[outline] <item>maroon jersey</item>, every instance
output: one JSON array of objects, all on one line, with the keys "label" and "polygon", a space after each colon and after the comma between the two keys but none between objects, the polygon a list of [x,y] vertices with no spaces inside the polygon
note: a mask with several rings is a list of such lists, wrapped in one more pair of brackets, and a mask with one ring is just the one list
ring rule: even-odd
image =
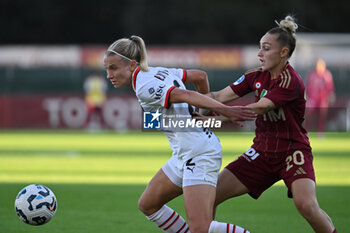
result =
[{"label": "maroon jersey", "polygon": [[309,73],[307,83],[307,89],[306,87],[308,103],[309,107],[314,108],[327,108],[329,104],[329,99],[330,95],[334,93],[334,90],[332,74],[327,70],[321,74],[319,74],[315,71]]},{"label": "maroon jersey", "polygon": [[302,80],[298,74],[288,62],[282,73],[275,79],[270,79],[270,73],[259,68],[247,72],[235,82],[230,85],[232,89],[237,95],[242,96],[253,91],[257,101],[264,97],[269,99],[275,104],[276,108],[263,115],[259,115],[256,120],[256,135],[252,147],[258,151],[271,152],[271,156],[276,157],[272,153],[284,152],[299,149],[311,149],[306,131],[302,125],[304,120],[305,106],[305,87]]}]

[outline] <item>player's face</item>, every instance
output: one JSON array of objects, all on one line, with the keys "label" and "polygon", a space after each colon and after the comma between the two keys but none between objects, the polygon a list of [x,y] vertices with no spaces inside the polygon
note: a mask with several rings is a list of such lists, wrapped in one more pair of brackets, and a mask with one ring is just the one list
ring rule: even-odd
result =
[{"label": "player's face", "polygon": [[104,65],[106,69],[107,73],[107,77],[111,82],[115,88],[117,88],[128,85],[131,85],[131,78],[133,70],[133,68],[130,61],[126,61],[121,57],[117,55],[109,55],[104,58]]},{"label": "player's face", "polygon": [[267,33],[261,38],[260,43],[260,48],[258,54],[259,59],[263,70],[272,72],[283,63],[285,62],[285,57],[282,53],[282,49],[279,42],[277,40],[278,34],[269,34]]}]

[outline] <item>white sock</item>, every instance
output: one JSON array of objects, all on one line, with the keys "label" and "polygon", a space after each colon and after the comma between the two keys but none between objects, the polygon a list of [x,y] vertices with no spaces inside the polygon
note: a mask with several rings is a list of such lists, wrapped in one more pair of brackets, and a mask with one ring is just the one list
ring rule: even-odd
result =
[{"label": "white sock", "polygon": [[215,221],[212,221],[210,225],[208,233],[250,233],[250,232],[236,225],[231,224],[227,223],[223,223]]},{"label": "white sock", "polygon": [[162,230],[167,233],[190,233],[189,227],[187,223],[185,221],[180,215],[170,208],[168,206],[164,205],[161,209],[149,216],[147,216],[148,219],[153,222]]}]

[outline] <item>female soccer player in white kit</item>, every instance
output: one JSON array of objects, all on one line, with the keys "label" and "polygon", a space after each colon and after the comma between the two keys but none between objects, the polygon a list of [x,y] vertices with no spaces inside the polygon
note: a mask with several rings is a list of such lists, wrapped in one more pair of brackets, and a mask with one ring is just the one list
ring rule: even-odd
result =
[{"label": "female soccer player in white kit", "polygon": [[[199,128],[193,128],[189,130],[160,129],[166,134],[173,152],[169,160],[157,173],[149,183],[139,200],[138,206],[141,211],[164,232],[171,233],[229,233],[233,232],[238,233],[249,232],[240,227],[230,224],[213,221],[213,209],[216,192],[216,184],[222,157],[221,146],[219,140],[209,129]],[[148,67],[146,49],[144,42],[139,36],[119,39],[111,45],[105,53],[104,64],[107,71],[107,77],[117,89],[122,86],[132,86],[144,111],[150,111],[170,115],[190,116],[189,105],[209,109],[228,117],[233,121],[251,120],[255,119],[255,113],[249,108],[241,106],[227,106],[201,94],[209,92],[209,85],[207,75],[204,71],[156,67]],[[183,193],[188,223],[166,204],[168,202]],[[192,82],[198,92],[186,90],[185,85]]]}]

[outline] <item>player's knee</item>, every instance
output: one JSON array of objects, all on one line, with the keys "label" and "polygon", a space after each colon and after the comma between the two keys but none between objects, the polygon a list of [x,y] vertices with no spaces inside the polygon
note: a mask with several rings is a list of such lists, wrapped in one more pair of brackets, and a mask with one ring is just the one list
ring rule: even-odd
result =
[{"label": "player's knee", "polygon": [[295,203],[296,207],[301,215],[307,219],[312,218],[313,215],[317,214],[318,210],[319,212],[319,207],[317,202],[313,200],[312,200],[302,199],[304,200],[299,200],[295,201]]},{"label": "player's knee", "polygon": [[138,201],[138,206],[139,210],[147,216],[151,215],[153,213],[150,213],[150,208],[146,201],[141,197],[140,198]]},{"label": "player's knee", "polygon": [[151,215],[160,209],[160,207],[158,206],[153,205],[151,201],[147,200],[141,196],[139,200],[138,201],[138,207],[139,209],[144,215],[149,216]]}]

